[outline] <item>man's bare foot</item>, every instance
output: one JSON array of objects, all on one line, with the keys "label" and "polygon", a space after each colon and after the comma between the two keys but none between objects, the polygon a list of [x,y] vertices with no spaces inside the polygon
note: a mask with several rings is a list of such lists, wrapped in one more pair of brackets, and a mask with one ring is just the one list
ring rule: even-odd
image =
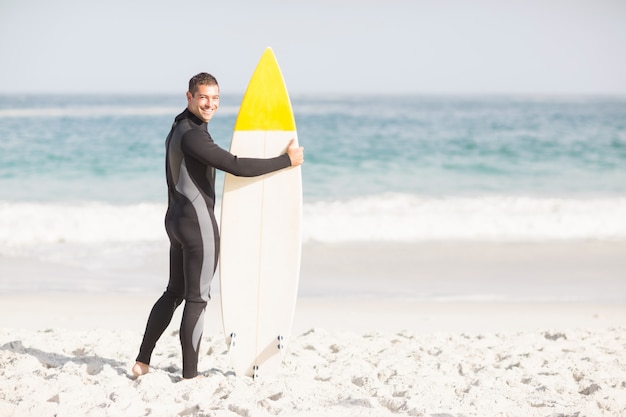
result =
[{"label": "man's bare foot", "polygon": [[149,371],[149,365],[140,362],[136,362],[134,366],[132,368],[132,372],[135,378],[139,377],[139,376],[147,374]]}]

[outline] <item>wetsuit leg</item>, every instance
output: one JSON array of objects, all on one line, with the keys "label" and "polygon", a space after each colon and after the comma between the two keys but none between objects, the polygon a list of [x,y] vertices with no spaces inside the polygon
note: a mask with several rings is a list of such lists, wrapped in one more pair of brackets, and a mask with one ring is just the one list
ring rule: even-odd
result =
[{"label": "wetsuit leg", "polygon": [[184,295],[183,252],[179,243],[172,242],[170,249],[170,278],[167,289],[154,305],[149,316],[139,353],[136,360],[146,364],[150,363],[152,353],[157,342],[170,323],[176,309],[182,302]]},{"label": "wetsuit leg", "polygon": [[205,223],[203,224],[193,221],[181,221],[179,231],[184,239],[183,252],[183,265],[185,280],[185,305],[180,330],[180,337],[183,359],[183,378],[191,378],[196,376],[200,344],[204,328],[204,316],[207,303],[210,298],[210,286],[217,262],[219,241],[217,230],[217,225],[212,212],[207,212],[208,216],[198,216]]}]

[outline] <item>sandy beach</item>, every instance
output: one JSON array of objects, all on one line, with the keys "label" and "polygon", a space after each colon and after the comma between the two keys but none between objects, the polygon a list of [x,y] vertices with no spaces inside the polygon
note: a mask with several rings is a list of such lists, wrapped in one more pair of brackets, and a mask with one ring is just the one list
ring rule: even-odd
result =
[{"label": "sandy beach", "polygon": [[[154,275],[155,285],[145,292],[79,291],[75,280],[105,280],[105,273],[16,258],[0,258],[0,416],[422,416],[427,417],[504,416],[618,416],[626,413],[626,245],[620,241],[543,244],[434,244],[308,245],[304,248],[301,287],[292,336],[285,356],[282,374],[263,376],[255,381],[232,374],[221,326],[218,286],[208,307],[199,368],[204,378],[182,382],[178,328],[180,310],[157,346],[149,374],[134,380],[130,373],[148,312],[165,280],[161,261],[142,271]],[[47,277],[63,284],[58,289],[35,290]]]}]

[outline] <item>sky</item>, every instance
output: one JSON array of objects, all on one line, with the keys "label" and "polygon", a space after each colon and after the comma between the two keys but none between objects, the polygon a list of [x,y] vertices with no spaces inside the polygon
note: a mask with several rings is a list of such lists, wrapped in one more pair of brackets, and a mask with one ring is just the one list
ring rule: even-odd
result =
[{"label": "sky", "polygon": [[222,93],[242,93],[265,47],[273,47],[290,93],[305,94],[626,94],[626,0],[229,0],[0,0],[0,93],[185,93],[190,76],[206,70],[218,78]]}]

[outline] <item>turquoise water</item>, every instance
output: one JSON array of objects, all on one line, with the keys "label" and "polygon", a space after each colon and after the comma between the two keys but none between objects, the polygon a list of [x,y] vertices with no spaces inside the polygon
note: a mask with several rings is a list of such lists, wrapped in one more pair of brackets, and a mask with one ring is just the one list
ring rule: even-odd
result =
[{"label": "turquoise water", "polygon": [[[626,99],[613,98],[435,97],[294,97],[293,101],[301,144],[307,149],[304,169],[305,201],[329,200],[393,192],[417,195],[494,195],[501,194],[570,196],[626,195]],[[163,144],[173,118],[185,105],[184,97],[57,96],[45,97],[0,97],[0,184],[3,201],[55,201],[78,200],[113,202],[157,202],[163,199]],[[239,101],[238,97],[224,97],[221,108],[209,127],[216,142],[228,149]]]},{"label": "turquoise water", "polygon": [[[413,96],[301,96],[292,98],[300,142],[307,150],[304,168],[304,241],[369,241],[626,239],[626,97],[475,97]],[[0,253],[20,253],[25,246],[53,242],[134,242],[164,239],[162,224],[166,194],[164,175],[164,141],[174,117],[187,103],[182,96],[0,96]],[[209,128],[216,142],[228,149],[241,97],[225,96]],[[224,177],[217,177],[218,191]]]}]

